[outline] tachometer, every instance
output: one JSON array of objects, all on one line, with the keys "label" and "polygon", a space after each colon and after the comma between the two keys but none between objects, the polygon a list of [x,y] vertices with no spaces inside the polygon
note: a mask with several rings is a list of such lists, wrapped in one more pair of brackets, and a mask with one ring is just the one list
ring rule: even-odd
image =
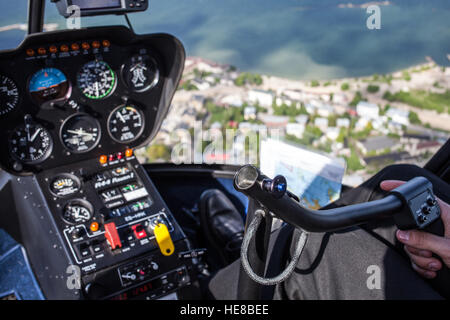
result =
[{"label": "tachometer", "polygon": [[29,91],[32,97],[39,103],[44,103],[49,101],[58,100],[65,100],[70,94],[70,86],[68,81],[66,77],[63,72],[58,69],[54,68],[45,68],[36,72],[31,78],[29,82]]},{"label": "tachometer", "polygon": [[96,147],[100,139],[101,131],[99,122],[95,118],[83,113],[79,113],[68,118],[63,124],[61,128],[61,140],[64,146],[73,153],[84,153],[89,151]]},{"label": "tachometer", "polygon": [[79,73],[77,77],[78,86],[82,92],[87,98],[94,99],[100,99],[104,98],[108,96],[112,93],[115,88],[116,84],[116,76],[114,72],[111,68],[107,63],[103,61],[99,61],[95,60],[87,63],[83,66]]},{"label": "tachometer", "polygon": [[89,221],[92,217],[93,211],[92,205],[86,201],[79,199],[70,201],[65,207],[63,214],[63,219],[67,222],[71,224],[81,223],[85,223]]},{"label": "tachometer", "polygon": [[142,134],[144,127],[144,117],[142,113],[136,106],[129,104],[120,106],[113,110],[108,119],[108,130],[112,138],[116,141],[122,143],[127,143],[136,140]]},{"label": "tachometer", "polygon": [[0,115],[3,115],[13,110],[18,104],[19,100],[19,96],[18,89],[15,83],[9,78],[0,74]]},{"label": "tachometer", "polygon": [[36,164],[41,162],[48,158],[51,153],[53,145],[53,141],[50,134],[42,125],[32,122],[26,117],[25,124],[18,127],[14,130],[9,138],[9,147],[12,157],[23,163],[30,164]]}]

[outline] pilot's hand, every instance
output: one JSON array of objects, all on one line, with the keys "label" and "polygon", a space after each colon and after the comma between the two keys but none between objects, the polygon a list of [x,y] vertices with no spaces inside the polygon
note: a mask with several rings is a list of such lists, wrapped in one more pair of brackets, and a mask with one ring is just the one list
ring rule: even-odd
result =
[{"label": "pilot's hand", "polygon": [[[411,260],[413,269],[426,278],[431,279],[436,277],[436,272],[442,268],[442,262],[432,256],[433,253],[442,258],[442,260],[450,269],[450,205],[439,199],[437,199],[441,210],[441,217],[443,221],[445,232],[443,237],[437,236],[433,234],[422,231],[414,230],[397,230],[396,235],[397,239],[403,244],[406,252]],[[384,190],[389,191],[405,183],[404,181],[392,180],[388,180],[381,182],[380,187]]]}]

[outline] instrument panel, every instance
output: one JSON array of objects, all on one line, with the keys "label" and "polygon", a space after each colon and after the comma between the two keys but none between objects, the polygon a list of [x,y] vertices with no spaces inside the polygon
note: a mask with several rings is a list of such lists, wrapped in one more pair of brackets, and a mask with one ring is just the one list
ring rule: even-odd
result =
[{"label": "instrument panel", "polygon": [[119,152],[146,144],[155,136],[167,111],[183,69],[184,49],[176,38],[165,34],[138,36],[125,27],[100,27],[73,31],[69,30],[30,35],[16,50],[0,52],[0,161],[3,168],[16,175],[35,173],[43,170]]}]

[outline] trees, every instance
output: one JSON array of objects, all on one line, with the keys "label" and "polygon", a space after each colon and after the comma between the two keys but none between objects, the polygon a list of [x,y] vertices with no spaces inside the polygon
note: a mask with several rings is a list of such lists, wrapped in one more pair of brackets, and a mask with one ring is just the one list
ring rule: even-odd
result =
[{"label": "trees", "polygon": [[357,91],[355,94],[355,95],[353,99],[350,103],[349,105],[352,106],[356,106],[360,101],[364,100],[363,96],[362,96],[361,92]]},{"label": "trees", "polygon": [[349,89],[350,87],[348,83],[343,83],[341,86],[341,90],[344,91],[350,90]]},{"label": "trees", "polygon": [[418,114],[412,111],[410,111],[409,114],[409,119],[410,123],[415,124],[421,124],[421,121],[419,117],[418,118]]},{"label": "trees", "polygon": [[348,157],[346,157],[347,165],[348,170],[352,172],[355,171],[359,170],[364,168],[365,167],[361,164],[360,159],[358,155],[355,150],[352,149],[351,151],[351,155]]},{"label": "trees", "polygon": [[312,86],[310,87],[316,87],[320,85],[320,83],[316,80],[312,80],[310,85]]},{"label": "trees", "polygon": [[256,85],[258,86],[263,84],[263,80],[261,76],[258,74],[254,74],[246,72],[244,72],[240,74],[234,81],[236,86],[243,86],[248,84],[252,85]]},{"label": "trees", "polygon": [[367,91],[371,93],[375,93],[379,91],[379,86],[377,85],[368,85],[367,90]]},{"label": "trees", "polygon": [[154,144],[146,148],[146,155],[148,158],[150,162],[160,160],[169,161],[170,159],[170,150],[168,146],[161,144]]}]

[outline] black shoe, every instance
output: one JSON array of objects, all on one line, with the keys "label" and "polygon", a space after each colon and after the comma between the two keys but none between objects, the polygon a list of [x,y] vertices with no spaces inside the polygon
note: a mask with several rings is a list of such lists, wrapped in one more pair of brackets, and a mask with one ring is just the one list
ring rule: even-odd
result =
[{"label": "black shoe", "polygon": [[242,218],[238,211],[225,194],[219,190],[215,189],[211,189],[203,192],[200,198],[200,213],[201,225],[207,240],[219,255],[225,265],[227,265],[239,258],[240,254],[240,250],[244,233],[244,223]]}]

